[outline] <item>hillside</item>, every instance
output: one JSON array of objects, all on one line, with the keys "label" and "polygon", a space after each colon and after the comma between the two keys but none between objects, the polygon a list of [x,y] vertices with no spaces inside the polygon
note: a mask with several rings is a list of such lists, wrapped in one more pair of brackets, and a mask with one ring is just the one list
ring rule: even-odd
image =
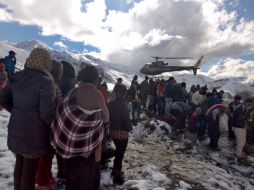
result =
[{"label": "hillside", "polygon": [[[120,64],[116,65],[96,58],[88,54],[83,54],[75,52],[63,51],[57,51],[51,48],[44,43],[37,40],[30,40],[26,41],[16,44],[13,42],[9,42],[4,40],[0,41],[0,57],[3,57],[7,55],[9,50],[13,50],[17,52],[17,56],[18,68],[22,69],[26,59],[32,49],[38,47],[42,47],[46,48],[50,51],[52,59],[59,61],[65,60],[73,64],[77,72],[79,70],[80,66],[83,62],[92,64],[98,66],[101,72],[104,82],[105,80],[108,84],[111,90],[118,77],[121,77],[126,85],[130,85],[131,79],[135,73],[131,72],[127,67]],[[174,72],[172,75],[176,78],[177,82],[187,82],[187,88],[189,89],[192,84],[208,85],[209,89],[215,88],[219,90],[223,89],[224,91],[228,92],[232,95],[242,93],[246,93],[254,95],[254,87],[243,83],[241,79],[237,78],[228,78],[217,80],[207,76],[203,75],[199,75],[193,76],[193,74],[178,74]],[[139,78],[139,82],[143,80],[142,78]]]}]

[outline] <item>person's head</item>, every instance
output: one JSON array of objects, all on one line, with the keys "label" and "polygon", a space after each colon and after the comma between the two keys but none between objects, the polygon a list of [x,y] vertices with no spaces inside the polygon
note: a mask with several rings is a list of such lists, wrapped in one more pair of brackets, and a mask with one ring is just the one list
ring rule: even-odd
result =
[{"label": "person's head", "polygon": [[138,78],[138,76],[136,75],[134,75],[133,80],[137,80]]},{"label": "person's head", "polygon": [[200,88],[199,93],[203,95],[207,94],[206,93],[206,89],[207,88],[204,87]]},{"label": "person's head", "polygon": [[122,78],[118,78],[117,81],[118,84],[122,84]]},{"label": "person's head", "polygon": [[55,61],[57,60],[52,60],[52,67],[50,73],[51,73],[53,77],[56,82],[60,82],[62,78],[63,74],[63,64],[59,62]]},{"label": "person's head", "polygon": [[243,106],[246,108],[248,108],[250,105],[251,107],[252,101],[250,98],[246,98],[243,103]]},{"label": "person's head", "polygon": [[184,82],[182,82],[181,85],[183,88],[186,88],[186,83]]},{"label": "person's head", "polygon": [[10,52],[9,50],[9,56],[11,57],[15,57],[16,53],[16,51],[15,53],[12,49]]},{"label": "person's head", "polygon": [[191,92],[194,93],[196,92],[196,88],[195,85],[192,85],[190,89]]},{"label": "person's head", "polygon": [[0,58],[0,63],[4,64],[4,58]]},{"label": "person's head", "polygon": [[46,72],[48,72],[50,71],[52,66],[52,62],[50,58],[50,54],[48,50],[44,48],[34,48],[31,52],[29,56],[26,60],[25,67]]},{"label": "person's head", "polygon": [[99,72],[97,68],[95,66],[91,65],[87,65],[87,66],[80,70],[78,74],[78,80],[83,83],[91,83],[95,85],[96,85],[99,77]]},{"label": "person's head", "polygon": [[168,81],[174,81],[175,80],[174,77],[169,77]]},{"label": "person's head", "polygon": [[126,86],[122,85],[117,85],[115,88],[115,95],[117,99],[124,99],[127,93],[127,89]]},{"label": "person's head", "polygon": [[199,91],[201,87],[200,86],[198,83],[196,86],[196,90]]},{"label": "person's head", "polygon": [[241,96],[237,95],[234,97],[234,101],[238,104],[240,104],[241,100]]},{"label": "person's head", "polygon": [[224,91],[222,90],[220,90],[219,93],[220,96],[222,97],[224,93]]},{"label": "person's head", "polygon": [[163,78],[161,81],[160,79],[160,84],[163,85],[165,85],[166,82]]},{"label": "person's head", "polygon": [[145,76],[145,77],[146,82],[149,78],[148,76]]},{"label": "person's head", "polygon": [[61,62],[63,66],[63,77],[61,78],[66,79],[75,79],[75,70],[71,63],[70,63],[66,61],[61,61]]},{"label": "person's head", "polygon": [[216,94],[217,93],[217,89],[215,88],[213,88],[212,91],[212,93]]}]

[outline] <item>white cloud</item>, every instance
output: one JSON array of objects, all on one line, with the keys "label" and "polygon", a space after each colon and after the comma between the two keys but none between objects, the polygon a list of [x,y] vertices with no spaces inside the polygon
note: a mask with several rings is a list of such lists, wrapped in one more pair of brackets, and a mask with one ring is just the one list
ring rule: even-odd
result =
[{"label": "white cloud", "polygon": [[61,48],[62,49],[68,49],[68,47],[61,41],[57,41],[56,43],[55,41],[53,45]]},{"label": "white cloud", "polygon": [[[254,21],[248,21],[244,19],[237,20],[238,16],[236,11],[228,12],[225,8],[225,0],[144,0],[134,3],[131,9],[127,12],[109,10],[107,15],[107,9],[105,0],[84,1],[76,0],[46,0],[42,1],[28,0],[0,0],[0,3],[7,5],[8,9],[0,9],[0,20],[5,21],[16,21],[22,24],[36,25],[40,27],[42,31],[42,35],[53,35],[58,34],[65,38],[74,41],[80,41],[87,45],[92,45],[101,50],[98,56],[111,62],[116,63],[130,65],[131,68],[137,69],[146,62],[151,61],[150,55],[165,56],[193,56],[197,57],[204,53],[207,61],[213,58],[228,57],[246,54],[254,51]],[[235,7],[238,1],[234,0],[233,3]],[[180,64],[180,62],[175,62],[171,64]],[[126,0],[126,2],[133,2],[130,0]]]},{"label": "white cloud", "polygon": [[219,79],[228,78],[243,78],[243,81],[246,83],[254,83],[254,75],[253,77],[254,69],[254,61],[246,61],[239,59],[225,59],[219,64],[212,66],[207,73],[207,75],[213,78]]}]

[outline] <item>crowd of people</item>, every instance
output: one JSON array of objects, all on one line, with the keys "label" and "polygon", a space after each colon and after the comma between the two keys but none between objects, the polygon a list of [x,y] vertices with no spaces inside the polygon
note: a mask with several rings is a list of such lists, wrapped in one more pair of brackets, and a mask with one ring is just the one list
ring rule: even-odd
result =
[{"label": "crowd of people", "polygon": [[[123,179],[122,162],[128,141],[128,134],[132,127],[128,108],[125,102],[125,97],[127,93],[127,88],[123,85],[117,85],[114,90],[114,98],[109,102],[107,98],[107,85],[100,80],[99,72],[95,66],[88,65],[81,69],[76,77],[74,67],[69,63],[65,61],[58,62],[50,59],[50,54],[46,49],[40,48],[35,48],[31,52],[26,61],[23,71],[15,72],[16,57],[10,68],[14,67],[14,70],[8,71],[9,66],[5,59],[1,60],[0,67],[5,82],[2,86],[0,94],[0,105],[11,113],[8,128],[8,140],[7,144],[10,151],[14,153],[16,160],[14,171],[14,190],[35,190],[50,190],[55,188],[59,183],[65,184],[67,190],[99,189],[100,185],[100,165],[105,144],[105,137],[112,139],[115,145],[114,158],[114,162],[112,172],[114,183],[123,184]],[[56,156],[58,168],[57,177],[57,182],[53,177],[51,171],[53,157]]]},{"label": "crowd of people", "polygon": [[218,143],[220,138],[220,125],[222,117],[226,115],[228,118],[228,136],[229,140],[235,140],[236,144],[236,156],[238,161],[242,163],[246,162],[243,155],[243,150],[247,138],[248,144],[254,144],[254,99],[248,98],[241,100],[241,96],[235,95],[234,100],[228,103],[223,100],[224,91],[222,90],[218,91],[214,88],[209,91],[207,86],[192,85],[188,93],[185,82],[179,83],[171,76],[168,80],[160,79],[156,79],[145,77],[145,80],[140,83],[137,82],[138,76],[136,75],[133,79],[130,87],[128,91],[128,97],[132,104],[132,119],[135,124],[140,114],[141,109],[147,110],[160,117],[166,117],[169,115],[175,116],[176,120],[174,127],[174,129],[178,134],[184,132],[187,138],[194,144],[197,140],[205,140],[207,135],[210,139],[208,147],[214,150],[220,150]]},{"label": "crowd of people", "polygon": [[[112,92],[108,92],[107,83],[100,78],[98,68],[89,64],[80,69],[76,78],[74,67],[69,62],[52,60],[48,51],[42,48],[36,48],[31,51],[22,71],[15,72],[16,59],[14,51],[10,51],[8,56],[0,61],[0,105],[11,113],[8,128],[8,149],[14,153],[16,160],[14,171],[14,190],[21,190],[50,190],[61,184],[65,184],[67,190],[95,190],[100,188],[100,168],[107,158],[115,157],[111,174],[115,184],[124,184],[122,165],[124,156],[128,143],[129,133],[132,129],[132,125],[136,125],[142,111],[148,111],[159,117],[166,117],[172,114],[175,118],[174,130],[178,133],[186,132],[186,137],[194,144],[197,140],[205,140],[207,133],[210,140],[209,147],[214,150],[218,150],[218,143],[220,136],[220,119],[224,114],[228,114],[228,139],[236,139],[236,155],[239,161],[243,160],[243,149],[246,142],[246,128],[250,129],[247,134],[250,143],[254,143],[254,105],[253,100],[247,98],[241,102],[241,97],[236,95],[233,102],[226,105],[223,101],[223,90],[218,92],[214,88],[210,93],[207,86],[194,85],[187,91],[185,82],[179,83],[171,76],[168,80],[147,78],[139,84],[137,75],[134,76],[129,89],[124,85],[122,78],[118,78]],[[112,140],[115,146],[115,150],[112,155],[105,154],[108,140]],[[56,181],[51,173],[52,161],[56,157],[58,169]]]}]

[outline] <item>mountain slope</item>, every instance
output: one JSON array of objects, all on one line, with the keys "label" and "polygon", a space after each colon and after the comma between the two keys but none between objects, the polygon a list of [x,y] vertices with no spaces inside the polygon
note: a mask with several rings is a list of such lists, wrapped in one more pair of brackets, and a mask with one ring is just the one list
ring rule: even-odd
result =
[{"label": "mountain slope", "polygon": [[[50,48],[44,43],[37,40],[30,40],[22,42],[18,44],[2,40],[0,43],[0,57],[3,57],[7,55],[9,50],[13,50],[17,52],[17,56],[18,68],[22,69],[27,58],[31,50],[36,47],[40,47],[47,48],[50,52],[52,59],[59,61],[65,60],[73,64],[77,72],[79,70],[83,63],[89,63],[98,66],[104,81],[108,83],[111,89],[116,82],[117,78],[121,77],[126,85],[130,85],[132,78],[135,73],[130,72],[126,66],[124,67],[120,64],[116,65],[96,58],[88,54],[75,53],[67,51],[57,51]],[[207,76],[203,75],[199,75],[193,76],[193,74],[180,74],[176,75],[173,73],[171,73],[175,78],[178,82],[186,82],[188,90],[192,84],[208,85],[209,90],[215,88],[219,90],[223,89],[224,91],[229,92],[233,95],[244,92],[254,95],[254,87],[246,84],[243,84],[239,78],[230,78],[217,80]]]}]

